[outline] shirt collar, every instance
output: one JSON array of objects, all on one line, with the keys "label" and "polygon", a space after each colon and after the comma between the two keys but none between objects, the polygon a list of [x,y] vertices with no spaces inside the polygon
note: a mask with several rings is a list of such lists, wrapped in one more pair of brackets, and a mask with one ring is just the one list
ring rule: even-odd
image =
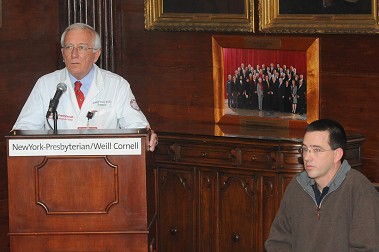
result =
[{"label": "shirt collar", "polygon": [[73,82],[73,87],[75,86],[74,84],[76,81],[80,81],[82,83],[81,90],[84,94],[84,96],[86,96],[88,92],[92,82],[94,78],[95,69],[92,65],[92,67],[90,71],[85,77],[80,80],[77,79],[72,75],[68,72],[68,75],[71,81],[72,84]]}]

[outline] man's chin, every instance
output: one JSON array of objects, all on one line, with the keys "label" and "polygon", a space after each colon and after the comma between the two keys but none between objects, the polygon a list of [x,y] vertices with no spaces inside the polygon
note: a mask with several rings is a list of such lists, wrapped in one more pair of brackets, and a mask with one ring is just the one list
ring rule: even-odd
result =
[{"label": "man's chin", "polygon": [[315,173],[314,168],[310,169],[305,169],[305,171],[306,171],[309,178],[314,178],[318,175],[316,174]]},{"label": "man's chin", "polygon": [[83,78],[82,75],[82,71],[79,70],[81,69],[72,68],[68,68],[69,73],[75,77],[76,79],[81,80]]}]

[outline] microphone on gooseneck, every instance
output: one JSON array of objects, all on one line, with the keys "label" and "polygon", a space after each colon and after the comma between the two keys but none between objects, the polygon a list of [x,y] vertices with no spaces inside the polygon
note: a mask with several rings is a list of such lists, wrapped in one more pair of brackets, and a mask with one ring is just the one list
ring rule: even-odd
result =
[{"label": "microphone on gooseneck", "polygon": [[67,89],[67,85],[64,83],[60,83],[57,85],[57,89],[54,96],[50,101],[48,110],[46,114],[46,118],[48,118],[52,112],[56,111],[57,105],[58,107],[59,100],[61,96]]}]

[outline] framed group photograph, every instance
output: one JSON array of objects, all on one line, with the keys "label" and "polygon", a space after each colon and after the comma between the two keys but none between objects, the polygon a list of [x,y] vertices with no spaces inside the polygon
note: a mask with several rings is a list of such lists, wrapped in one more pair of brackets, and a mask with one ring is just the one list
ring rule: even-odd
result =
[{"label": "framed group photograph", "polygon": [[263,32],[282,33],[332,33],[336,34],[347,33],[378,33],[378,19],[377,0],[311,0],[307,1],[299,0],[259,0],[259,30]]},{"label": "framed group photograph", "polygon": [[319,118],[319,38],[310,37],[256,36],[214,35],[212,39],[212,46],[215,116],[215,123],[220,125],[224,124],[235,125],[273,126],[283,128],[302,127]]},{"label": "framed group photograph", "polygon": [[145,0],[145,29],[149,30],[172,31],[216,31],[239,32],[254,32],[254,0],[237,0],[233,1],[227,0],[220,0],[216,1],[212,0]]}]

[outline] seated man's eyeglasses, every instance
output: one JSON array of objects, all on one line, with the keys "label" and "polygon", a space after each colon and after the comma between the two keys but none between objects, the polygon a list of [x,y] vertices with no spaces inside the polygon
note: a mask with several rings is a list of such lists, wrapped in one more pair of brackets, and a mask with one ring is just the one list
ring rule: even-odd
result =
[{"label": "seated man's eyeglasses", "polygon": [[332,149],[324,149],[320,147],[312,147],[310,148],[304,145],[302,146],[301,146],[299,150],[300,152],[303,156],[309,153],[311,153],[315,155],[317,155],[324,152],[329,151],[335,151]]}]

